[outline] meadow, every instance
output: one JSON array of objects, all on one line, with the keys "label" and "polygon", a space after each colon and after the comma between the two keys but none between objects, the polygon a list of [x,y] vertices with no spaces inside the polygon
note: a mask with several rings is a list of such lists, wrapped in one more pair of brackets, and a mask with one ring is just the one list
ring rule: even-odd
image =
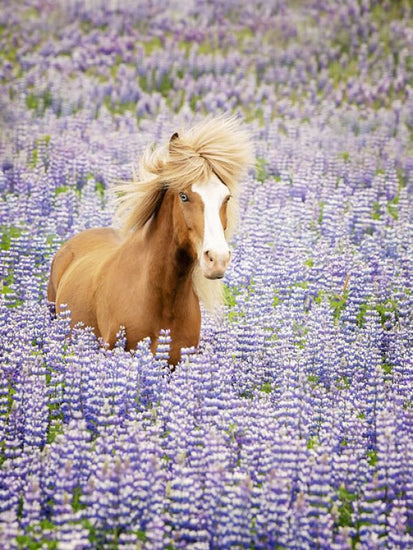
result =
[{"label": "meadow", "polygon": [[[141,1],[117,0],[1,0],[0,7],[0,545],[1,549],[194,549],[407,549],[413,547],[412,252],[413,172],[412,8],[409,1],[327,0],[250,2],[246,0]],[[85,228],[111,225],[113,210],[111,190],[118,181],[128,179],[146,145],[166,140],[179,127],[223,111],[238,115],[254,139],[256,163],[242,186],[239,228],[232,241],[232,262],[225,276],[225,302],[219,319],[204,311],[199,351],[187,350],[173,374],[167,367],[169,335],[163,333],[156,357],[145,340],[131,353],[124,351],[121,333],[115,350],[104,349],[87,329],[69,333],[68,313],[53,320],[45,296],[51,259],[63,241]]]}]

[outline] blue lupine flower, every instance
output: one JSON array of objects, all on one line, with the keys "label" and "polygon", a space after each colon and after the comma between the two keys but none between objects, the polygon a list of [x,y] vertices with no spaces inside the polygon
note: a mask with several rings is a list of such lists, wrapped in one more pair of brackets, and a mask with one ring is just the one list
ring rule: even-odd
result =
[{"label": "blue lupine flower", "polygon": [[[233,548],[411,548],[413,517],[411,388],[413,381],[411,350],[412,268],[411,239],[412,163],[408,154],[411,120],[411,66],[408,61],[410,6],[366,1],[329,2],[318,0],[304,7],[279,0],[253,7],[247,1],[190,3],[184,7],[157,1],[135,4],[121,0],[97,7],[89,3],[50,4],[46,13],[35,0],[23,4],[6,2],[0,13],[1,88],[0,155],[0,357],[0,546],[6,548],[58,546],[76,548]],[[125,351],[122,331],[114,351],[105,349],[89,329],[70,330],[68,310],[57,317],[45,304],[50,261],[62,242],[82,229],[110,225],[114,208],[107,191],[118,181],[128,179],[144,148],[208,113],[230,111],[243,117],[255,141],[257,165],[246,179],[240,195],[240,227],[232,241],[232,262],[225,276],[226,302],[219,320],[203,311],[200,349],[183,351],[181,362],[171,374],[167,366],[171,335],[162,332],[155,358],[146,339],[132,352]]]}]

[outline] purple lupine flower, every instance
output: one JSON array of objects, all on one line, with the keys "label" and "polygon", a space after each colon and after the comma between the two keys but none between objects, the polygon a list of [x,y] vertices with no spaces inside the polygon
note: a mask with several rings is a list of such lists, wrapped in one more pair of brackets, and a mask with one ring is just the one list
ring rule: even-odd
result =
[{"label": "purple lupine flower", "polygon": [[18,547],[17,538],[21,531],[20,530],[17,516],[17,512],[12,511],[1,512],[0,531],[0,542],[5,550],[17,550]]},{"label": "purple lupine flower", "polygon": [[288,530],[292,489],[288,475],[274,468],[267,475],[262,485],[262,488],[256,490],[256,499],[257,513],[254,521],[256,533],[254,544],[256,548],[266,548],[278,546],[287,546],[291,541]]},{"label": "purple lupine flower", "polygon": [[23,528],[26,529],[35,525],[38,524],[41,519],[41,489],[39,481],[35,476],[30,476],[27,482],[27,485],[24,496],[24,502],[22,514],[22,519],[21,523]]},{"label": "purple lupine flower", "polygon": [[[0,454],[1,546],[15,548],[19,537],[32,537],[32,544],[87,545],[158,548],[172,544],[216,547],[243,546],[352,547],[411,546],[411,362],[411,255],[409,250],[411,198],[411,163],[408,157],[411,69],[408,63],[409,8],[350,1],[338,6],[319,0],[304,8],[282,2],[253,8],[245,1],[222,5],[200,2],[185,8],[165,7],[158,1],[136,7],[119,1],[96,11],[89,4],[52,5],[45,15],[35,3],[5,6],[0,15],[0,48],[6,55],[1,71],[0,214],[0,331],[2,363],[0,390]],[[52,320],[44,304],[49,264],[60,243],[83,228],[110,225],[113,209],[106,192],[118,179],[126,180],[144,147],[205,113],[231,110],[245,117],[256,144],[257,170],[248,176],[240,196],[240,230],[233,240],[233,259],[225,279],[228,299],[220,322],[204,313],[199,351],[187,350],[173,374],[165,367],[170,341],[163,333],[155,359],[146,340],[132,353],[123,351],[121,337],[116,350],[104,350],[88,330],[69,333],[68,312]],[[274,49],[273,32],[281,37]],[[51,21],[65,23],[56,31]]]},{"label": "purple lupine flower", "polygon": [[408,534],[407,521],[407,509],[405,503],[401,501],[395,500],[387,521],[388,525],[388,541],[389,547],[404,549],[408,548],[411,542],[411,538]]},{"label": "purple lupine flower", "polygon": [[385,489],[381,482],[375,477],[367,484],[364,498],[359,502],[360,512],[360,525],[359,532],[360,542],[364,545],[378,545],[380,537],[382,540],[386,533],[386,518],[385,514],[386,506],[384,500]]},{"label": "purple lupine flower", "polygon": [[31,367],[31,372],[26,377],[25,384],[28,389],[30,386],[30,392],[26,390],[25,400],[23,401],[25,410],[24,429],[24,446],[38,447],[42,448],[45,444],[47,439],[48,421],[47,392],[44,368],[42,364],[38,360],[33,363],[27,362],[27,366]]},{"label": "purple lupine flower", "polygon": [[89,478],[91,472],[90,451],[90,433],[87,429],[85,421],[78,410],[68,424],[62,427],[63,433],[58,433],[55,440],[47,450],[49,457],[47,465],[47,481],[51,492],[50,497],[53,498],[53,492],[55,488],[60,488],[59,493],[67,492],[70,495],[84,484]]},{"label": "purple lupine flower", "polygon": [[331,468],[327,455],[324,454],[320,456],[314,456],[314,461],[313,468],[310,479],[310,483],[308,495],[308,500],[309,510],[308,514],[309,524],[309,532],[312,542],[321,548],[327,548],[332,544],[333,518],[330,511],[332,496],[331,488],[328,481]]},{"label": "purple lupine flower", "polygon": [[79,523],[74,523],[72,519],[60,527],[62,528],[52,533],[50,538],[53,540],[59,539],[59,544],[63,547],[67,546],[72,548],[75,550],[81,550],[86,547],[90,545],[90,533],[88,529],[84,527]]},{"label": "purple lupine flower", "polygon": [[235,545],[246,546],[251,536],[251,520],[252,516],[251,503],[251,497],[252,489],[249,477],[241,473],[234,472],[233,474],[228,475],[227,481],[222,490],[219,500],[220,511],[215,523],[214,534],[212,541],[213,546],[222,547],[230,547]]}]

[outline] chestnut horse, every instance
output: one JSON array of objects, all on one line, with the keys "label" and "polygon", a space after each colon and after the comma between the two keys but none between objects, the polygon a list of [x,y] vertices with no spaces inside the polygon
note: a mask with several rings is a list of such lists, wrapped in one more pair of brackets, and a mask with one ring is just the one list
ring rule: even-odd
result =
[{"label": "chestnut horse", "polygon": [[174,134],[166,147],[148,149],[141,160],[139,174],[132,181],[119,186],[118,208],[116,214],[121,229],[99,228],[86,230],[68,240],[53,258],[48,289],[48,300],[55,303],[57,313],[65,306],[70,310],[72,327],[79,323],[93,328],[96,335],[113,348],[121,326],[126,330],[127,349],[133,349],[141,339],[150,336],[152,353],[156,350],[160,329],[169,329],[171,337],[170,364],[176,364],[180,359],[181,348],[198,346],[201,320],[199,299],[211,310],[222,302],[222,278],[229,263],[231,255],[227,240],[234,225],[239,181],[252,162],[252,148],[247,134],[233,117],[208,118],[189,130]]}]

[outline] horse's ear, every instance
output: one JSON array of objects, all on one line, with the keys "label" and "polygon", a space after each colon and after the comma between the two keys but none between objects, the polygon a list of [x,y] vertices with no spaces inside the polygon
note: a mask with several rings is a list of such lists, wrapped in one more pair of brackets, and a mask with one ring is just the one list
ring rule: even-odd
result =
[{"label": "horse's ear", "polygon": [[171,149],[171,144],[178,139],[179,139],[179,135],[178,132],[173,133],[170,139],[169,145],[169,149]]}]

